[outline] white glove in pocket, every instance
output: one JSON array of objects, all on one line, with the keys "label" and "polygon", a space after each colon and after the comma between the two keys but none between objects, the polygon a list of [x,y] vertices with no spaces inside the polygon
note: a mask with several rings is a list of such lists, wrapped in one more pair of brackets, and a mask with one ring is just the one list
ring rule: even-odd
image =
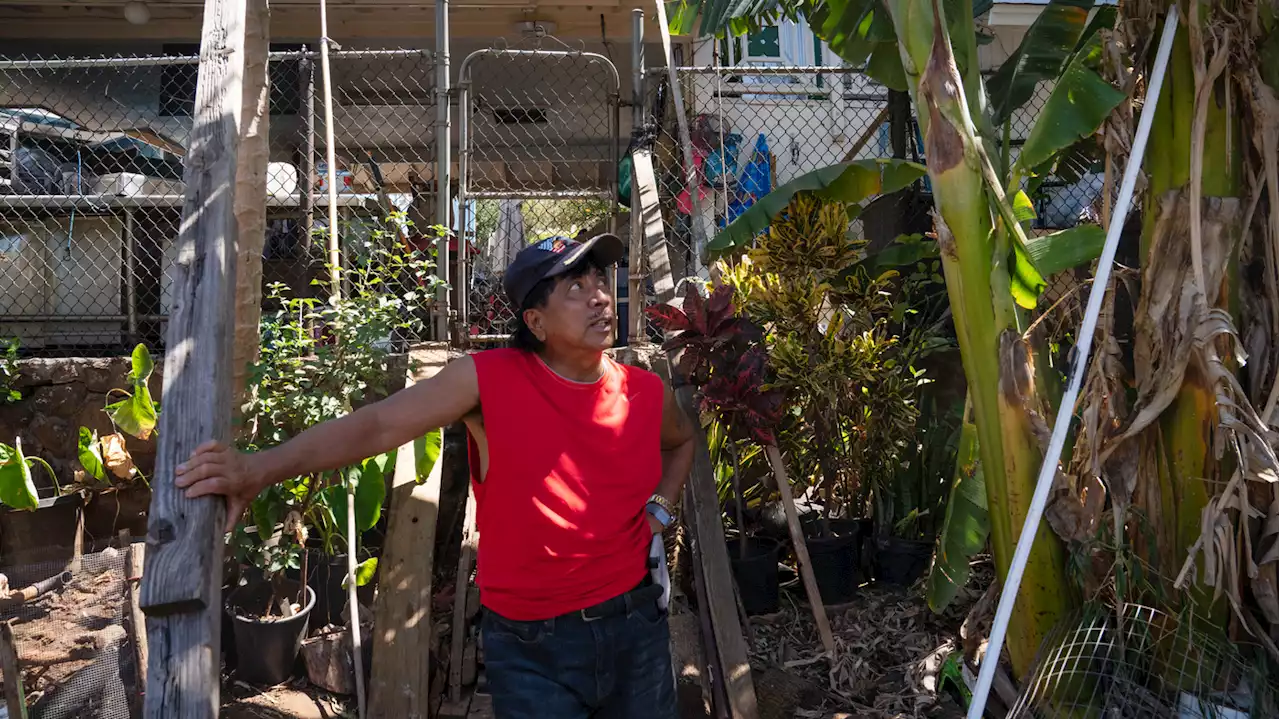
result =
[{"label": "white glove in pocket", "polygon": [[651,541],[648,560],[652,581],[662,587],[662,593],[658,600],[660,610],[667,611],[670,595],[670,579],[662,534],[654,534]]}]

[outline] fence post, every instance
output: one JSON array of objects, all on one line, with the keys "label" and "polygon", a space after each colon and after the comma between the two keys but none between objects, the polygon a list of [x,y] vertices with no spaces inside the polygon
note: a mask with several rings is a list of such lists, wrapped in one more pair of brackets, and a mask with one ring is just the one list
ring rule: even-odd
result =
[{"label": "fence post", "polygon": [[[642,214],[640,206],[640,190],[632,172],[631,202],[628,268],[628,291],[629,345],[643,344],[646,339],[646,323],[643,310],[645,305],[644,278],[644,243]],[[644,29],[644,11],[637,8],[632,11],[632,138],[644,122],[644,94],[645,79],[644,68],[645,56],[643,43]]]},{"label": "fence post", "polygon": [[226,511],[221,497],[188,498],[173,484],[174,470],[196,446],[209,439],[229,441],[231,413],[231,363],[235,260],[234,182],[237,164],[238,124],[242,102],[247,0],[211,0],[205,6],[191,145],[184,164],[186,189],[175,269],[174,302],[167,338],[164,405],[148,527],[146,562],[139,603],[146,614],[151,653],[144,713],[151,718],[211,719],[218,715],[220,692],[221,575]]},{"label": "fence post", "polygon": [[[449,9],[447,0],[436,0],[435,32],[436,36],[436,91],[437,113],[436,126],[437,158],[436,181],[437,223],[450,228],[451,204],[450,179],[451,171],[450,64]],[[449,307],[450,301],[448,288],[442,286],[437,295],[436,340],[447,341],[450,322]],[[438,240],[437,267],[437,276],[447,285],[449,278],[448,250],[451,239],[446,235]],[[459,227],[457,238],[459,254],[464,251],[464,228]]]}]

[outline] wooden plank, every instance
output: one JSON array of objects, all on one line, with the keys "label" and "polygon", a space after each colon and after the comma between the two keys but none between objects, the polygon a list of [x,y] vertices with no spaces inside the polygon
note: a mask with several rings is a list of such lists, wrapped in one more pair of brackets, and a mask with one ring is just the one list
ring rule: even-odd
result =
[{"label": "wooden plank", "polygon": [[270,36],[270,12],[268,0],[247,0],[243,80],[239,142],[235,180],[235,201],[234,212],[237,224],[235,316],[232,372],[233,408],[238,416],[246,390],[249,367],[258,357],[262,285],[262,259],[266,230],[266,205],[262,200],[266,195],[269,156],[270,84],[267,61]]},{"label": "wooden plank", "polygon": [[137,669],[137,698],[144,697],[147,680],[147,672],[149,652],[145,619],[139,604],[139,585],[144,572],[145,550],[145,542],[129,543],[126,550],[127,566],[127,587],[129,599],[130,622],[132,627],[134,652]]},{"label": "wooden plank", "polygon": [[720,668],[728,698],[730,716],[736,719],[755,719],[759,715],[745,639],[737,611],[732,575],[721,520],[713,468],[706,438],[694,402],[694,391],[690,385],[676,389],[678,403],[698,429],[694,458],[689,484],[692,506],[685,507],[685,516],[699,546],[698,556],[706,588],[707,604],[710,609]]},{"label": "wooden plank", "polygon": [[800,573],[817,627],[825,649],[834,660],[835,649],[833,636],[812,568],[812,564],[798,514],[791,491],[790,484],[780,452],[775,444],[767,444],[765,450],[778,486]]},{"label": "wooden plank", "polygon": [[467,489],[466,510],[463,528],[458,570],[456,577],[449,669],[449,700],[456,702],[461,700],[464,655],[467,638],[467,596],[478,543],[478,533],[476,529],[476,509],[475,498],[468,483]]},{"label": "wooden plank", "polygon": [[27,715],[25,696],[22,684],[21,672],[11,624],[12,620],[0,623],[0,672],[3,676],[5,702],[7,711],[7,716],[13,719],[26,719]]},{"label": "wooden plank", "polygon": [[231,357],[235,278],[235,219],[233,211],[247,0],[208,0],[205,9],[192,132],[184,173],[186,192],[179,235],[164,373],[166,383],[151,507],[140,606],[147,615],[147,634],[161,650],[150,654],[144,716],[155,718],[206,719],[218,715],[220,692],[221,575],[226,505],[220,497],[189,499],[173,484],[174,470],[200,444],[210,439],[229,442],[231,413]]},{"label": "wooden plank", "polygon": [[650,150],[642,149],[632,154],[633,184],[637,197],[633,202],[632,214],[637,218],[641,226],[644,243],[647,248],[647,265],[648,275],[653,281],[657,301],[668,304],[675,296],[675,281],[671,267],[669,253],[659,201],[659,195]]},{"label": "wooden plank", "polygon": [[[398,450],[390,494],[388,528],[379,565],[379,589],[375,608],[368,716],[374,719],[426,719],[430,714],[432,695],[429,684],[432,640],[431,606],[434,568],[434,551],[445,456],[443,450],[425,480],[419,483],[415,445],[409,442]],[[432,350],[425,360],[423,370],[407,384],[434,375],[448,360],[447,350]]]}]

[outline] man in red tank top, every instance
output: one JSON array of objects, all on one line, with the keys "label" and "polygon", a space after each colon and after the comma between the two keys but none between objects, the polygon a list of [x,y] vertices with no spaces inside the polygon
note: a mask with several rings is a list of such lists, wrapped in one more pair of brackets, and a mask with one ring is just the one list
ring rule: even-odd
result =
[{"label": "man in red tank top", "polygon": [[693,428],[666,385],[653,373],[616,363],[604,353],[613,343],[614,316],[607,269],[623,256],[622,242],[608,234],[581,243],[557,236],[521,250],[505,274],[504,289],[517,315],[511,347],[481,352],[452,362],[434,377],[340,419],[318,425],[273,449],[246,455],[212,441],[201,446],[178,471],[176,482],[190,496],[225,495],[231,524],[263,488],[288,478],[341,468],[402,445],[431,430],[464,421],[470,433],[469,456],[480,540],[477,578],[485,611],[481,625],[487,674],[497,719],[585,719],[589,717],[675,719],[676,709],[666,612],[669,588],[662,538],[693,460]]}]

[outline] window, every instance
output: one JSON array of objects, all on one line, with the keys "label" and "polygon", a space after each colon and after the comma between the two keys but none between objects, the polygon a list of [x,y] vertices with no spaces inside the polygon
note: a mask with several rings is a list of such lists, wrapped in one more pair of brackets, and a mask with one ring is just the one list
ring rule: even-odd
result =
[{"label": "window", "polygon": [[[193,113],[198,71],[198,64],[192,64],[162,66],[159,111],[162,116],[190,117]],[[300,62],[295,58],[282,60],[274,60],[269,63],[268,77],[271,84],[270,101],[270,114],[275,115],[294,115],[300,111]],[[166,44],[162,49],[166,56],[195,56],[199,54],[199,44]],[[299,52],[303,46],[296,44],[270,44],[269,52]]]},{"label": "window", "polygon": [[[728,41],[722,45],[722,52],[727,64],[734,66],[780,67],[810,67],[822,65],[825,57],[824,46],[804,20],[783,20],[776,24]],[[789,97],[797,99],[825,97],[822,77],[791,75],[762,74],[758,75],[743,75],[738,81],[745,85],[770,86],[759,93],[743,93],[742,98],[751,100],[778,99]]]}]

